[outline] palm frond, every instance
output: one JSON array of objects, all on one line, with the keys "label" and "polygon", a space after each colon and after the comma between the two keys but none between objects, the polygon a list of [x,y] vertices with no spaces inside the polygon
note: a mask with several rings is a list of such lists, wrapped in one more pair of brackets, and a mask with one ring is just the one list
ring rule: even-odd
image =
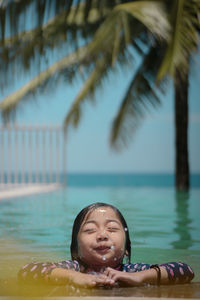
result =
[{"label": "palm frond", "polygon": [[[134,46],[136,48],[142,53],[143,52],[139,46],[138,40],[142,41],[144,34],[144,26],[149,26],[154,35],[158,36],[164,40],[168,39],[169,35],[169,24],[166,19],[163,6],[159,2],[153,1],[135,1],[133,2],[116,6],[112,12],[108,15],[106,19],[97,31],[92,42],[91,42],[89,50],[91,54],[94,53],[99,53],[99,55],[103,55],[103,53],[112,53],[112,60],[113,64],[118,58],[119,52],[119,48],[122,42],[127,48],[129,44]],[[134,25],[132,29],[131,17],[139,21],[142,25],[141,29],[134,33]],[[162,21],[160,25],[158,30],[157,21],[158,19]],[[147,8],[145,6],[146,2],[148,3]],[[148,15],[146,19],[145,13]]]},{"label": "palm frond", "polygon": [[[13,35],[4,39],[4,41],[0,41],[0,46],[6,48],[12,52],[16,49],[15,53],[20,52],[16,48],[20,46],[20,51],[21,49],[20,55],[23,56],[24,52],[22,51],[23,49],[21,45],[26,45],[31,43],[31,46],[38,45],[38,40],[44,45],[52,47],[55,43],[55,41],[62,40],[66,40],[67,33],[74,31],[80,31],[85,25],[84,21],[82,18],[84,11],[84,7],[82,4],[78,15],[76,15],[76,19],[73,19],[74,9],[71,9],[71,13],[69,15],[66,19],[66,12],[64,11],[58,14],[54,17],[47,21],[48,22],[33,29],[16,34]],[[88,22],[92,24],[97,24],[105,17],[108,10],[103,11],[100,15],[97,9],[93,8],[91,11],[92,17],[88,19]],[[90,30],[91,27],[88,27],[89,35],[94,29]],[[93,28],[97,29],[97,25]]]},{"label": "palm frond", "polygon": [[[70,66],[74,64],[80,64],[84,62],[84,66],[92,65],[96,60],[101,61],[102,57],[107,57],[107,64],[104,70],[109,69],[113,62],[122,60],[124,62],[128,61],[125,58],[128,52],[128,47],[127,43],[130,42],[130,45],[136,43],[133,39],[137,35],[132,35],[132,31],[130,32],[131,25],[127,23],[130,21],[129,15],[124,8],[121,10],[120,5],[117,9],[110,13],[96,33],[93,40],[85,47],[81,48],[80,53],[84,53],[81,60],[74,54],[69,55],[42,72],[18,91],[5,98],[0,107],[4,116],[9,115],[12,108],[16,108],[20,100],[37,89],[37,87],[42,85],[50,79],[53,75],[63,72]],[[94,87],[92,78],[95,78],[95,69],[90,78],[86,82],[85,86],[90,90]],[[137,14],[144,9],[140,2],[141,1],[136,1],[137,7]],[[81,91],[81,98],[79,94],[78,99],[83,99],[83,95],[88,93]],[[151,18],[155,18],[154,13]],[[132,40],[129,39],[131,34]],[[139,38],[139,32],[137,37]],[[51,27],[51,22],[49,26]]]},{"label": "palm frond", "polygon": [[127,32],[128,28],[127,29],[128,23],[129,15],[122,11],[116,11],[118,12],[111,13],[96,33],[94,38],[88,46],[88,54],[85,63],[88,64],[87,58],[90,60],[89,65],[93,61],[95,62],[96,58],[98,58],[96,65],[89,77],[84,84],[80,92],[74,101],[70,110],[65,119],[64,126],[66,131],[71,123],[75,128],[77,126],[80,120],[82,113],[82,107],[85,101],[94,91],[107,74],[108,70],[113,71],[114,69],[114,62],[117,61],[120,65],[121,63],[124,65],[129,62],[130,54],[128,50],[127,43],[131,45],[132,41],[130,37],[130,32]]},{"label": "palm frond", "polygon": [[53,49],[57,49],[62,47],[64,56],[68,55],[72,51],[76,50],[79,47],[78,42],[80,39],[86,43],[90,40],[101,23],[111,9],[109,5],[102,6],[100,10],[98,8],[95,1],[90,2],[89,6],[87,6],[87,23],[85,23],[84,16],[86,8],[85,7],[88,2],[85,1],[78,4],[78,11],[76,5],[71,5],[53,17],[44,24],[40,23],[37,27],[30,30],[18,33],[18,32],[0,41],[0,58],[1,70],[0,79],[1,89],[5,89],[13,80],[13,72],[12,70],[16,63],[17,63],[18,72],[22,70],[26,72],[30,70],[30,66],[34,63],[37,67],[40,73],[40,62],[42,58],[46,58]]},{"label": "palm frond", "polygon": [[83,86],[79,93],[73,102],[73,103],[64,121],[64,126],[65,132],[71,123],[75,128],[77,126],[80,120],[82,113],[82,107],[84,103],[84,99],[85,100],[89,97],[93,96],[94,91],[101,82],[108,71],[108,68],[107,63],[105,58],[100,58],[96,63],[95,67],[86,81],[85,81]]},{"label": "palm frond", "polygon": [[[108,33],[112,33],[113,23],[115,20],[111,19],[111,25],[106,28],[107,30],[106,39],[103,39],[103,34],[102,29],[98,31],[97,35],[98,39],[95,38],[92,42],[57,62],[42,72],[19,90],[7,97],[1,102],[0,106],[2,113],[4,117],[9,115],[12,110],[17,108],[19,102],[25,97],[29,94],[34,92],[38,87],[43,85],[51,78],[56,74],[60,73],[64,73],[69,68],[73,65],[79,65],[83,64],[85,66],[91,65],[95,63],[97,59],[106,58],[108,63],[105,63],[105,68],[109,69],[109,65],[111,65],[112,59],[112,53],[114,35]],[[122,42],[120,45],[120,54],[123,58],[123,54],[124,44]],[[98,40],[100,35],[103,40],[107,48],[106,49],[102,47],[102,40]],[[88,85],[86,81],[86,86]],[[109,43],[110,47],[108,47]]]},{"label": "palm frond", "polygon": [[[118,21],[115,27],[115,33],[113,45],[112,58],[112,65],[114,65],[114,64],[117,59],[120,52],[121,43],[123,43],[125,47],[131,44],[131,33],[130,31],[131,25],[129,22],[129,15],[122,11],[119,15]],[[137,34],[138,36],[138,31]],[[135,44],[137,44],[136,42]]]},{"label": "palm frond", "polygon": [[172,29],[172,36],[167,46],[166,52],[164,57],[163,62],[159,71],[157,79],[158,81],[162,80],[164,76],[168,73],[173,77],[175,76],[176,69],[180,69],[183,77],[187,73],[188,69],[188,59],[190,55],[194,54],[198,47],[199,39],[199,35],[198,31],[200,27],[199,26],[199,16],[200,6],[199,1],[192,1],[188,0],[178,1],[177,0],[173,2],[172,10],[170,13],[170,20]]},{"label": "palm frond", "polygon": [[151,31],[156,37],[161,39],[168,40],[170,35],[170,26],[167,19],[166,11],[165,7],[162,2],[158,1],[132,1],[132,2],[121,4],[115,7],[115,10],[125,11],[126,13],[130,14],[135,18],[137,19],[147,27],[149,31]]},{"label": "palm frond", "polygon": [[156,91],[161,90],[159,91],[164,92],[165,84],[155,87],[155,76],[158,68],[161,62],[161,53],[162,52],[158,53],[158,49],[152,47],[147,54],[137,72],[133,74],[133,76],[118,112],[113,122],[110,141],[112,146],[117,150],[121,150],[130,141],[130,137],[134,134],[149,107],[160,105],[160,101]]},{"label": "palm frond", "polygon": [[20,102],[29,94],[34,92],[38,87],[43,85],[51,78],[55,75],[59,73],[61,73],[66,69],[70,68],[84,60],[87,55],[87,47],[82,47],[84,48],[79,49],[66,57],[63,58],[54,64],[34,78],[17,91],[5,98],[3,100],[0,104],[0,108],[2,115],[4,119],[8,119],[13,109],[16,109]]},{"label": "palm frond", "polygon": [[78,0],[58,0],[54,1],[50,0],[20,0],[16,1],[12,0],[1,0],[0,5],[0,10],[1,20],[0,29],[2,33],[2,36],[5,36],[5,24],[9,22],[12,35],[15,33],[20,33],[22,28],[18,25],[21,17],[27,15],[26,12],[31,12],[31,16],[37,16],[34,27],[38,27],[44,24],[44,19],[51,17],[50,16],[59,14],[65,11],[66,19],[70,23],[80,23],[80,21],[85,24],[89,22],[93,22],[92,20],[97,18],[97,15],[101,15],[101,19],[104,14],[108,12],[116,5],[123,2],[123,0],[119,0],[101,1],[101,2],[94,0],[86,0],[82,1]]}]

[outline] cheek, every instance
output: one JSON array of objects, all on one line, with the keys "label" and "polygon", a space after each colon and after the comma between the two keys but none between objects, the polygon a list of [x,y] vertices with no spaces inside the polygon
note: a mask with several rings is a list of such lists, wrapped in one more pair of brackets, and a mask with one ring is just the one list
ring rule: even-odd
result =
[{"label": "cheek", "polygon": [[81,239],[78,239],[78,253],[79,255],[83,255],[88,252],[88,248],[89,242],[88,240],[83,239],[79,238]]},{"label": "cheek", "polygon": [[125,244],[126,238],[125,240],[125,235],[123,235],[123,232],[121,235],[117,236],[114,237],[114,234],[112,239],[112,235],[111,238],[112,240],[115,245],[116,250],[122,252],[126,251],[125,250]]},{"label": "cheek", "polygon": [[120,246],[121,248],[121,250],[124,254],[125,249],[126,239],[124,234],[122,234]]}]

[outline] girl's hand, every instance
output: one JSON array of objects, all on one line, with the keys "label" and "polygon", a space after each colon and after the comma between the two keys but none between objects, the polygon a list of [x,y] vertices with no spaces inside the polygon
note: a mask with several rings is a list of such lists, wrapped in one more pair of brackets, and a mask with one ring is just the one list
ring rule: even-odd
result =
[{"label": "girl's hand", "polygon": [[[158,277],[157,271],[153,268],[137,272],[130,273],[126,272],[118,271],[108,267],[104,272],[104,274],[115,282],[119,282],[119,284],[122,284],[128,286],[138,286],[146,284],[157,284],[157,275]],[[163,284],[167,284],[169,283],[168,274],[165,268],[161,267],[160,266],[161,276],[160,283]]]},{"label": "girl's hand", "polygon": [[118,271],[109,267],[104,271],[104,273],[107,277],[115,282],[118,282],[124,285],[129,286],[136,286],[143,285],[143,272],[139,272],[131,273],[126,272]]},{"label": "girl's hand", "polygon": [[103,274],[101,275],[86,274],[82,273],[75,272],[71,277],[70,275],[70,283],[80,287],[93,287],[97,286],[114,285],[115,281],[112,279]]}]

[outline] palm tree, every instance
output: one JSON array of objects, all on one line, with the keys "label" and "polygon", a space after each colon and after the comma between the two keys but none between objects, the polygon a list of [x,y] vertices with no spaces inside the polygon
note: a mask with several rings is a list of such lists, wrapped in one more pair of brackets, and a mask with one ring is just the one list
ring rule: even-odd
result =
[{"label": "palm tree", "polygon": [[[133,72],[132,79],[123,99],[117,115],[113,123],[111,134],[111,144],[119,149],[127,144],[138,125],[148,105],[157,106],[160,102],[157,91],[164,91],[169,74],[173,78],[175,90],[176,124],[176,187],[180,190],[189,188],[189,169],[187,147],[187,135],[188,113],[187,108],[188,98],[187,94],[191,56],[198,47],[198,16],[200,5],[198,0],[138,1],[73,1],[66,1],[70,5],[66,7],[65,1],[55,1],[60,5],[52,10],[57,13],[61,7],[64,11],[58,14],[44,25],[41,21],[49,1],[44,2],[38,1],[37,11],[42,12],[38,16],[38,28],[22,33],[16,34],[9,39],[4,37],[4,22],[9,16],[12,22],[23,11],[26,6],[34,1],[29,1],[19,1],[18,4],[11,2],[10,7],[14,7],[15,18],[13,18],[7,6],[1,10],[2,49],[1,56],[4,62],[4,73],[7,69],[7,63],[15,59],[20,54],[25,67],[28,67],[35,50],[41,55],[47,47],[55,47],[66,40],[66,32],[74,46],[72,53],[67,52],[66,56],[42,72],[18,91],[5,98],[0,105],[4,119],[9,118],[25,97],[36,90],[40,86],[47,84],[53,76],[64,75],[67,80],[72,80],[79,69],[87,76],[82,88],[75,99],[65,119],[65,130],[71,124],[77,126],[81,116],[84,103],[88,98],[93,96],[96,89],[110,72],[116,72],[118,68],[122,68],[127,65],[133,64],[133,58],[136,50],[141,56],[142,62],[139,68]],[[83,46],[77,45],[80,39],[84,41]]]},{"label": "palm tree", "polygon": [[200,10],[200,1],[185,1],[169,1],[168,7],[169,11],[169,18],[172,29],[172,36],[170,41],[166,46],[165,52],[161,68],[159,69],[158,80],[162,79],[165,74],[169,74],[173,77],[175,96],[175,122],[176,144],[176,186],[178,190],[188,190],[189,186],[189,172],[188,149],[188,102],[189,80],[190,69],[192,54],[194,54],[198,47],[198,40],[199,20],[198,18]]}]

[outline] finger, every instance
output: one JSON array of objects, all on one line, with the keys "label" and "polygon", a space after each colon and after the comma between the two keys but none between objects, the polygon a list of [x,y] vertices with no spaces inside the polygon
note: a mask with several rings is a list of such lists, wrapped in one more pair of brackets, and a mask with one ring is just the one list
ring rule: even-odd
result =
[{"label": "finger", "polygon": [[92,281],[90,284],[91,288],[92,287],[96,286],[96,281]]},{"label": "finger", "polygon": [[112,268],[108,267],[104,270],[107,271],[109,272],[110,271],[116,271]]},{"label": "finger", "polygon": [[106,276],[102,275],[100,276],[98,276],[95,280],[97,285],[113,285],[114,283],[114,281],[110,278]]},{"label": "finger", "polygon": [[94,279],[96,283],[104,283],[106,281],[107,277],[108,276],[98,276]]},{"label": "finger", "polygon": [[109,286],[107,285],[112,286],[115,284],[115,281],[109,278],[106,279],[106,280],[99,282],[97,282],[97,285],[104,286],[106,285]]},{"label": "finger", "polygon": [[109,277],[106,281],[106,285],[113,286],[115,285],[115,281],[113,279],[109,279]]},{"label": "finger", "polygon": [[107,278],[107,276],[103,274],[97,276],[96,275],[95,280],[106,280]]},{"label": "finger", "polygon": [[107,268],[104,272],[104,273],[107,277],[111,278],[114,270],[110,268]]},{"label": "finger", "polygon": [[116,274],[116,272],[112,270],[109,270],[107,274],[107,277],[111,279],[115,279],[114,278]]},{"label": "finger", "polygon": [[106,268],[104,271],[104,273],[107,277],[109,273],[109,268]]}]

